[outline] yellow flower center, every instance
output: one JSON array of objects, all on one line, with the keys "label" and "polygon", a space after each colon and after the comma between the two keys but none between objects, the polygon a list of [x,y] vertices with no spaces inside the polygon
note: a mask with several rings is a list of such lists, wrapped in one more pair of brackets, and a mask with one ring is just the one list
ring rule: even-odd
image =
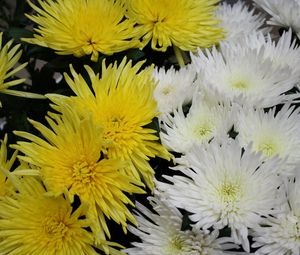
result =
[{"label": "yellow flower center", "polygon": [[55,240],[61,240],[67,237],[69,229],[67,225],[61,220],[60,221],[59,217],[46,217],[43,223],[43,228],[45,232],[48,236],[51,236],[51,239]]},{"label": "yellow flower center", "polygon": [[175,236],[174,236],[171,240],[170,244],[169,249],[171,252],[177,252],[182,250],[183,248],[183,243],[182,243],[183,241],[181,237],[177,235]]},{"label": "yellow flower center", "polygon": [[212,133],[211,127],[207,124],[206,125],[202,125],[197,127],[195,131],[194,130],[195,135],[201,138],[208,136]]},{"label": "yellow flower center", "polygon": [[134,133],[135,129],[136,128],[132,125],[122,117],[112,117],[110,121],[106,122],[105,127],[105,131],[104,138],[110,140],[111,140],[115,143],[114,146],[117,146],[128,145],[128,142]]},{"label": "yellow flower center", "polygon": [[163,95],[167,95],[171,93],[174,89],[170,86],[165,86],[161,91],[161,92]]},{"label": "yellow flower center", "polygon": [[237,200],[240,189],[240,185],[232,183],[223,183],[220,188],[219,193],[221,197],[222,201],[227,202],[232,202]]},{"label": "yellow flower center", "polygon": [[72,177],[74,181],[75,182],[83,184],[92,183],[96,173],[95,172],[95,164],[89,164],[85,161],[80,161],[73,165],[73,173]]},{"label": "yellow flower center", "polygon": [[249,86],[250,85],[243,81],[238,81],[233,83],[232,82],[232,87],[236,88],[237,89],[244,90],[242,89],[247,89]]},{"label": "yellow flower center", "polygon": [[265,156],[270,157],[275,156],[273,155],[278,154],[278,149],[275,143],[269,140],[270,141],[264,141],[257,146],[258,147],[258,151],[261,151]]}]

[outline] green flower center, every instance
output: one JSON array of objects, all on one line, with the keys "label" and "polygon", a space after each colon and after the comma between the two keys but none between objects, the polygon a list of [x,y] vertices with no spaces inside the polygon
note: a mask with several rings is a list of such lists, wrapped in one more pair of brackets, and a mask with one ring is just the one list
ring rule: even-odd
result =
[{"label": "green flower center", "polygon": [[243,90],[248,88],[249,86],[250,85],[245,82],[241,81],[237,81],[237,82],[232,83],[232,87],[236,88],[237,89]]},{"label": "green flower center", "polygon": [[175,252],[182,251],[183,247],[183,241],[181,237],[177,235],[175,236],[173,237],[175,238],[172,238],[169,249],[170,249],[171,252]]},{"label": "green flower center", "polygon": [[265,156],[270,157],[275,156],[273,155],[278,154],[278,149],[275,143],[271,141],[265,141],[261,143],[258,146],[258,151],[261,151]]},{"label": "green flower center", "polygon": [[209,134],[210,132],[211,134],[211,130],[210,128],[206,126],[201,126],[203,127],[199,127],[197,131],[197,134],[201,137],[203,137]]},{"label": "green flower center", "polygon": [[164,86],[166,87],[162,88],[161,93],[164,95],[169,95],[174,89],[170,86]]},{"label": "green flower center", "polygon": [[212,125],[209,123],[202,123],[202,124],[197,126],[194,130],[194,135],[199,138],[201,139],[210,138],[212,133]]},{"label": "green flower center", "polygon": [[222,201],[227,202],[229,202],[236,201],[238,197],[240,189],[240,185],[239,184],[229,183],[223,183],[220,188],[219,193],[221,197]]}]

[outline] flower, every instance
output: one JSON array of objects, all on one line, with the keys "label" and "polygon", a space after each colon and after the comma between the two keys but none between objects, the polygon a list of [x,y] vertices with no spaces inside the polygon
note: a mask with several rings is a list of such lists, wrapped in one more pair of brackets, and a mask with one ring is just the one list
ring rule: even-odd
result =
[{"label": "flower", "polygon": [[87,67],[92,86],[92,91],[85,80],[71,68],[73,79],[66,75],[65,76],[67,82],[76,95],[71,97],[65,97],[54,95],[49,95],[50,99],[57,104],[56,110],[60,110],[61,102],[66,102],[82,116],[92,113],[95,121],[104,127],[104,137],[108,142],[107,152],[104,154],[111,159],[120,159],[128,161],[129,165],[122,170],[125,174],[138,180],[142,178],[149,188],[153,189],[154,185],[153,181],[154,171],[149,163],[149,158],[159,156],[166,159],[171,158],[166,149],[156,140],[160,139],[155,135],[156,131],[150,127],[146,127],[158,114],[156,101],[153,97],[153,92],[155,88],[155,84],[152,78],[152,74],[153,70],[151,68],[139,71],[143,63],[142,61],[133,66],[130,62],[126,64],[126,58],[124,58],[120,65],[115,64],[106,67],[104,62],[102,68],[102,76],[96,75],[91,69]]},{"label": "flower", "polygon": [[185,51],[194,51],[199,47],[210,47],[214,44],[218,43],[223,37],[223,30],[218,25],[219,21],[216,19],[214,11],[219,0],[197,1],[199,0],[175,0],[171,1],[165,0],[154,0],[150,1],[136,0],[126,0],[127,12],[127,17],[135,21],[139,26],[143,35],[142,39],[145,45],[151,41],[151,48],[158,51],[166,51],[168,47],[173,45]]},{"label": "flower", "polygon": [[253,248],[261,247],[254,253],[257,255],[262,255],[266,254],[271,255],[297,255],[300,251],[300,242],[299,238],[300,232],[300,207],[299,203],[300,185],[298,177],[294,180],[286,181],[282,189],[283,196],[276,198],[282,200],[282,205],[279,209],[279,213],[268,216],[261,224],[259,228],[254,229],[253,238],[254,242],[252,246]]},{"label": "flower", "polygon": [[197,56],[192,54],[192,60],[198,72],[204,75],[205,82],[203,85],[208,90],[216,90],[226,98],[240,104],[258,108],[264,108],[271,107],[289,100],[290,96],[283,94],[293,88],[298,81],[298,76],[293,73],[292,69],[287,66],[282,66],[272,65],[272,60],[265,57],[265,48],[257,49],[249,48],[248,45],[237,44],[234,42],[229,42],[225,43],[221,43],[221,47],[222,51],[220,52],[214,47],[211,52],[207,51],[199,51]]},{"label": "flower", "polygon": [[194,255],[198,254],[217,255],[228,254],[223,250],[234,248],[237,246],[229,242],[228,238],[218,238],[218,229],[211,232],[207,231],[198,230],[194,228],[191,230],[181,230],[183,221],[183,217],[177,208],[173,206],[164,198],[160,195],[156,195],[155,197],[147,197],[155,213],[146,208],[141,204],[137,202],[137,207],[139,211],[136,216],[139,224],[139,228],[135,228],[129,225],[129,231],[140,238],[142,242],[135,242],[131,244],[135,247],[124,250],[127,254],[132,255]]},{"label": "flower", "polygon": [[[22,83],[27,79],[12,79],[13,76],[27,65],[27,63],[24,63],[15,68],[14,67],[18,62],[22,54],[22,50],[19,50],[20,44],[16,45],[11,48],[12,44],[13,44],[13,40],[9,40],[3,47],[2,42],[3,33],[1,31],[0,36],[0,93],[8,94],[15,96],[35,98],[44,98],[43,96],[36,94],[28,92],[13,90],[9,88]],[[0,101],[0,108],[2,105]]]},{"label": "flower", "polygon": [[124,18],[125,10],[124,4],[120,1],[100,0],[60,0],[56,1],[44,0],[46,1],[39,0],[40,7],[38,7],[28,0],[29,4],[36,12],[36,15],[25,15],[39,26],[36,28],[34,38],[25,38],[24,41],[53,49],[59,54],[65,55],[72,54],[78,57],[91,54],[91,59],[96,62],[100,53],[107,55],[133,48],[139,47],[140,42],[136,38],[137,32],[134,26],[134,22]]},{"label": "flower", "polygon": [[2,42],[3,33],[1,31],[0,36],[0,63],[1,67],[0,72],[0,89],[1,93],[9,93],[10,92],[9,87],[17,85],[24,82],[26,80],[24,79],[17,79],[9,81],[4,81],[9,78],[24,68],[27,64],[28,63],[25,63],[12,70],[11,70],[16,64],[19,60],[22,54],[22,50],[17,51],[19,49],[21,45],[20,44],[16,45],[12,48],[11,48],[13,41],[14,40],[11,40],[6,44],[3,47]]},{"label": "flower", "polygon": [[66,191],[72,203],[76,194],[81,201],[89,206],[87,217],[93,221],[92,231],[103,240],[106,234],[110,238],[110,233],[105,220],[105,216],[122,225],[125,231],[126,219],[134,223],[136,221],[125,204],[133,205],[129,198],[123,192],[134,193],[143,193],[142,189],[135,185],[143,185],[131,177],[121,174],[119,170],[127,164],[123,160],[104,159],[101,152],[104,148],[105,144],[102,127],[94,123],[89,115],[83,120],[66,106],[63,115],[51,114],[51,118],[47,117],[47,121],[51,129],[38,122],[30,121],[35,128],[43,135],[44,139],[38,137],[29,133],[19,131],[14,133],[30,141],[19,141],[14,147],[26,155],[18,157],[40,169],[19,170],[17,175],[40,175],[50,195],[55,196],[59,196]]},{"label": "flower", "polygon": [[[252,33],[247,36],[241,37],[240,39],[230,43],[223,43],[221,46],[221,50],[222,54],[227,55],[231,55],[234,50],[237,55],[243,49],[250,49],[260,53],[262,57],[261,61],[265,61],[269,64],[275,69],[280,68],[282,69],[287,68],[286,72],[289,72],[289,80],[295,80],[294,85],[299,86],[299,79],[300,53],[300,49],[297,43],[293,38],[291,29],[288,31],[283,32],[276,42],[271,38],[274,37],[270,34],[265,34],[261,32]],[[299,96],[295,93],[291,93],[285,97],[288,100],[293,100]]]},{"label": "flower", "polygon": [[247,36],[253,33],[261,32],[265,34],[271,29],[263,27],[265,20],[265,15],[258,13],[260,14],[255,13],[255,9],[253,7],[252,9],[243,2],[242,1],[238,1],[232,5],[225,2],[222,3],[216,11],[216,16],[220,21],[219,26],[223,28],[225,35],[224,41],[239,40],[245,36]]},{"label": "flower", "polygon": [[193,99],[192,104],[186,116],[181,107],[172,114],[167,115],[164,121],[162,122],[160,135],[162,142],[169,150],[184,154],[188,153],[192,146],[196,143],[202,143],[207,142],[214,138],[222,137],[226,137],[229,130],[233,127],[234,119],[234,110],[229,105],[221,104],[209,104],[202,95],[196,95]]},{"label": "flower", "polygon": [[288,0],[290,1],[282,0],[254,0],[255,3],[260,7],[266,11],[271,17],[271,19],[267,22],[268,24],[283,27],[291,27],[300,39],[300,25],[299,16],[300,8],[300,4],[298,0]]},{"label": "flower", "polygon": [[119,255],[118,251],[108,246],[113,243],[102,240],[101,245],[94,245],[94,239],[92,234],[85,229],[91,226],[88,220],[84,219],[86,208],[82,205],[73,212],[70,202],[61,195],[57,197],[50,197],[44,195],[46,191],[41,182],[32,177],[24,177],[17,185],[18,192],[11,197],[0,197],[0,254],[13,254],[20,255],[27,254],[36,255],[43,254],[52,255],[81,254],[94,255],[98,254],[93,247],[103,250],[110,254]]},{"label": "flower", "polygon": [[300,108],[295,109],[295,106],[291,106],[290,104],[285,104],[280,111],[276,111],[275,107],[267,112],[267,113],[262,110],[244,109],[238,114],[236,124],[236,131],[239,133],[237,138],[242,147],[252,143],[252,149],[257,152],[261,152],[266,160],[267,159],[276,156],[286,160],[280,169],[280,173],[287,175],[294,175],[297,168],[300,162],[300,157],[299,153],[300,147]]},{"label": "flower", "polygon": [[[7,135],[5,135],[3,140],[1,140],[0,153],[0,168],[5,170],[6,171],[10,171],[16,159],[18,151],[15,151],[9,160],[7,157],[7,142],[8,138]],[[0,170],[0,197],[3,196],[9,196],[14,189],[14,188],[11,182],[8,180],[6,175],[4,174],[2,170]]]},{"label": "flower", "polygon": [[180,165],[176,168],[181,171],[187,176],[164,176],[171,184],[159,182],[158,189],[166,193],[167,198],[177,207],[182,208],[191,213],[190,219],[195,223],[195,227],[204,229],[208,229],[212,227],[215,229],[222,229],[228,226],[231,230],[231,236],[236,244],[241,244],[246,251],[249,252],[248,228],[255,229],[262,220],[261,216],[265,216],[271,213],[276,203],[274,197],[276,190],[280,183],[280,179],[274,173],[278,167],[279,159],[273,159],[266,162],[257,154],[252,153],[248,148],[242,149],[237,142],[233,140],[228,142],[225,140],[221,146],[219,142],[212,141],[209,145],[203,146],[195,145],[190,152],[179,161]]},{"label": "flower", "polygon": [[153,74],[154,78],[158,83],[154,91],[154,97],[157,102],[157,107],[159,112],[161,112],[160,118],[164,118],[165,114],[170,113],[181,104],[186,104],[190,102],[193,94],[195,90],[194,82],[196,74],[192,66],[190,65],[177,71],[172,67],[167,70],[164,68],[155,68]]},{"label": "flower", "polygon": [[[241,47],[254,49],[263,52],[263,58],[268,61],[271,61],[272,66],[277,67],[287,67],[291,69],[291,75],[299,77],[300,53],[300,49],[295,39],[293,41],[292,32],[293,31],[289,30],[284,32],[283,32],[276,42],[272,38],[272,34],[264,34],[260,32],[251,34],[242,38],[238,41],[236,41],[236,51],[239,51]],[[222,48],[222,52],[229,50],[230,52],[233,48],[233,45],[227,46],[229,45],[224,44]]]},{"label": "flower", "polygon": [[294,41],[292,35],[292,30],[288,30],[290,31],[283,32],[276,45],[275,44],[271,39],[271,36],[269,35],[267,43],[265,52],[266,56],[267,57],[272,60],[272,64],[276,66],[283,66],[281,67],[288,66],[292,71],[292,75],[295,76],[299,77],[300,66],[300,48],[295,39]]}]

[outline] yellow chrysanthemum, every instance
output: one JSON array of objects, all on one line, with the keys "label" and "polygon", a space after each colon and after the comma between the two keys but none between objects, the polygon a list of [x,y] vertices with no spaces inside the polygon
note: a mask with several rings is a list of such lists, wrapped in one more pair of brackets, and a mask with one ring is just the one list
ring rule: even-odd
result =
[{"label": "yellow chrysanthemum", "polygon": [[216,19],[214,11],[219,0],[146,0],[125,0],[127,7],[127,17],[135,21],[140,27],[144,35],[143,40],[146,45],[151,39],[151,47],[155,50],[162,51],[166,51],[167,47],[174,45],[184,51],[194,51],[199,47],[209,47],[219,42],[223,37],[223,30],[217,26],[220,21]]},{"label": "yellow chrysanthemum", "polygon": [[134,205],[130,200],[123,192],[136,193],[143,193],[143,190],[134,184],[143,185],[134,179],[120,173],[119,169],[123,168],[127,164],[124,161],[111,159],[103,159],[101,151],[104,147],[103,130],[100,126],[96,124],[88,117],[82,120],[72,111],[66,108],[63,115],[51,114],[51,118],[47,117],[48,124],[51,126],[51,130],[40,123],[34,121],[30,121],[33,125],[43,136],[46,140],[25,132],[14,132],[18,135],[31,141],[32,142],[19,142],[13,146],[26,155],[18,157],[19,158],[39,168],[39,170],[30,169],[17,171],[17,175],[40,175],[50,195],[57,196],[67,191],[71,201],[73,201],[74,195],[78,195],[82,202],[88,204],[89,208],[87,215],[89,219],[93,220],[92,231],[103,240],[106,234],[110,238],[109,230],[106,224],[105,216],[122,225],[125,232],[127,220],[135,224],[137,222],[125,204]]},{"label": "yellow chrysanthemum", "polygon": [[[2,37],[3,33],[1,31],[0,36],[0,93],[2,93],[17,96],[35,98],[44,98],[44,96],[32,93],[20,91],[12,90],[11,91],[10,87],[23,83],[26,79],[9,79],[13,76],[27,65],[27,63],[22,64],[15,68],[14,67],[18,62],[22,54],[22,50],[19,49],[21,45],[19,44],[11,48],[13,40],[11,40],[2,47]],[[1,108],[1,101],[0,106]]]},{"label": "yellow chrysanthemum", "polygon": [[68,102],[82,117],[91,111],[95,120],[104,127],[104,137],[108,142],[108,149],[106,154],[107,158],[116,159],[129,160],[130,165],[124,168],[126,174],[133,177],[139,181],[141,176],[149,188],[153,189],[154,185],[153,181],[154,171],[149,163],[149,157],[159,156],[169,160],[169,155],[167,151],[157,140],[156,131],[145,126],[152,122],[153,118],[158,115],[156,102],[153,96],[153,91],[155,87],[155,83],[152,79],[152,68],[141,70],[140,69],[144,62],[139,62],[134,67],[130,61],[127,65],[125,57],[119,67],[116,64],[106,67],[104,62],[102,68],[102,77],[100,78],[88,67],[85,69],[88,71],[92,86],[92,91],[85,80],[71,68],[73,79],[66,75],[65,78],[67,82],[76,95],[68,98],[56,95],[50,96],[49,94],[50,99],[58,105],[57,110],[59,110],[61,102]]},{"label": "yellow chrysanthemum", "polygon": [[55,1],[49,0],[38,0],[41,9],[29,1],[30,6],[36,11],[36,15],[27,15],[27,17],[36,23],[38,27],[35,31],[36,33],[32,39],[24,39],[24,41],[53,49],[59,54],[67,55],[72,54],[79,57],[84,55],[88,55],[92,54],[91,59],[97,61],[99,53],[109,55],[131,48],[135,48],[140,46],[139,40],[135,39],[137,32],[133,22],[124,18],[125,8],[122,1],[102,0],[59,0]]},{"label": "yellow chrysanthemum", "polygon": [[[0,197],[0,254],[29,255],[77,255],[81,254],[90,255],[94,255],[98,254],[93,247],[94,245],[94,236],[85,229],[91,226],[89,220],[85,219],[86,207],[82,205],[73,212],[70,202],[62,196],[54,197],[45,196],[46,190],[40,181],[32,177],[26,177],[18,181],[17,190],[19,191],[11,197]],[[104,241],[100,244],[94,247],[103,250],[108,254],[121,255],[122,253],[109,246],[112,245],[118,246],[117,244]]]},{"label": "yellow chrysanthemum", "polygon": [[[0,153],[0,166],[2,170],[10,171],[16,159],[17,155],[17,151],[14,152],[10,159],[7,158],[7,135],[5,135],[4,140],[1,140]],[[14,188],[10,181],[9,181],[4,173],[0,169],[0,197],[3,196],[9,196],[14,190]]]}]

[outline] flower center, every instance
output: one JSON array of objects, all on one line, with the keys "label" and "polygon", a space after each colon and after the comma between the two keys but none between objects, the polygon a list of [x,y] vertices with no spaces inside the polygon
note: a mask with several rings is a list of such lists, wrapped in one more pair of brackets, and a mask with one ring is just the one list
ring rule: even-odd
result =
[{"label": "flower center", "polygon": [[120,134],[123,127],[123,119],[121,118],[113,117],[110,122],[107,123],[107,129],[106,136],[109,138],[114,138],[116,134],[117,135]]},{"label": "flower center", "polygon": [[210,125],[208,124],[205,124],[201,125],[197,126],[197,127],[194,131],[194,133],[197,137],[202,138],[209,136],[212,132],[212,129]]},{"label": "flower center", "polygon": [[92,38],[90,38],[87,40],[87,44],[93,47],[94,49],[94,45],[97,43],[95,42],[94,42]]},{"label": "flower center", "polygon": [[249,86],[250,85],[245,82],[241,81],[237,81],[237,82],[232,83],[232,87],[237,88],[235,89],[243,90],[248,88]]},{"label": "flower center", "polygon": [[167,254],[179,254],[179,252],[181,252],[183,248],[183,242],[184,242],[183,238],[179,235],[175,235],[170,241]]},{"label": "flower center", "polygon": [[296,222],[294,222],[294,226],[293,235],[292,235],[295,241],[298,243],[300,242],[300,220],[299,216],[297,216],[299,217],[295,216],[293,217]]},{"label": "flower center", "polygon": [[219,191],[219,193],[221,197],[222,201],[227,202],[232,202],[237,200],[239,191],[240,189],[240,185],[232,183],[223,183],[220,188]]},{"label": "flower center", "polygon": [[67,236],[69,229],[67,225],[62,221],[57,219],[57,217],[46,217],[44,221],[43,226],[45,233],[52,238],[55,237],[55,239],[63,239]]},{"label": "flower center", "polygon": [[173,92],[174,89],[170,86],[164,86],[166,87],[162,88],[161,93],[164,95],[168,95],[172,92]]},{"label": "flower center", "polygon": [[84,184],[91,183],[93,180],[95,175],[95,171],[94,170],[95,168],[95,164],[89,164],[85,161],[80,161],[73,165],[73,173],[72,177],[74,181],[80,183]]},{"label": "flower center", "polygon": [[277,147],[275,143],[271,141],[265,141],[261,143],[258,146],[258,151],[261,151],[265,156],[270,157],[271,157],[278,153],[278,151]]},{"label": "flower center", "polygon": [[105,123],[105,133],[104,135],[105,139],[112,140],[114,144],[112,145],[114,146],[121,147],[125,145],[128,145],[128,141],[134,133],[135,129],[136,129],[134,125],[132,125],[122,117],[112,117],[110,120]]},{"label": "flower center", "polygon": [[170,242],[167,249],[164,253],[164,254],[171,255],[178,254],[176,255],[189,254],[209,254],[210,248],[208,247],[203,235],[195,235],[190,231],[180,231],[178,234],[174,235],[170,241]]}]

